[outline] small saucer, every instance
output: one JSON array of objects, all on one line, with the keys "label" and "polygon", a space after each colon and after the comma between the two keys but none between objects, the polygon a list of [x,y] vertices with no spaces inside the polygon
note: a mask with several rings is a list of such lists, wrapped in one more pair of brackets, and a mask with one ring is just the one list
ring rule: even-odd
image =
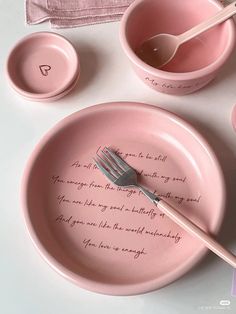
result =
[{"label": "small saucer", "polygon": [[30,99],[43,100],[51,98],[61,94],[68,90],[78,78],[80,70],[79,59],[76,50],[69,41],[62,36],[51,32],[39,32],[26,36],[15,45],[9,55],[7,62],[7,75],[13,88],[20,94]]}]

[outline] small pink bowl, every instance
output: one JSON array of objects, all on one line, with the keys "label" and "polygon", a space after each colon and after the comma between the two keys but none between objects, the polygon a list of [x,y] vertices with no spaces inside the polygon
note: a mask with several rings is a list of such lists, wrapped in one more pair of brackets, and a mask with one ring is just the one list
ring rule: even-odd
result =
[{"label": "small pink bowl", "polygon": [[7,62],[6,71],[11,85],[18,93],[27,98],[40,100],[52,98],[63,93],[75,82],[79,75],[80,69],[79,60],[76,51],[70,42],[62,36],[51,32],[37,32],[25,37],[15,45],[9,55]]},{"label": "small pink bowl", "polygon": [[171,62],[161,69],[157,69],[147,64],[137,57],[135,52],[142,42],[158,33],[163,33],[178,34],[182,33],[211,16],[224,7],[216,0],[164,0],[136,0],[127,10],[124,15],[121,22],[120,35],[121,44],[135,71],[142,81],[152,88],[160,92],[177,95],[182,95],[191,93],[201,88],[210,82],[216,75],[218,71],[227,60],[234,47],[235,41],[235,26],[232,19],[225,22],[200,35],[196,38],[180,46],[179,50],[174,58]]}]

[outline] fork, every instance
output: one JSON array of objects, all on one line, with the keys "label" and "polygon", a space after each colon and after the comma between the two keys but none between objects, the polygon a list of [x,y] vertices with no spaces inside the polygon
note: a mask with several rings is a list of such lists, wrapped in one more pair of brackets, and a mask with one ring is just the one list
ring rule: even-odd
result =
[{"label": "fork", "polygon": [[114,152],[109,148],[106,147],[101,150],[99,155],[98,152],[94,160],[97,166],[106,177],[113,183],[118,186],[129,187],[135,187],[142,191],[145,196],[153,203],[157,206],[157,208],[167,215],[171,219],[185,230],[196,237],[205,244],[206,247],[208,248],[225,261],[236,269],[236,257],[213,238],[207,233],[165,201],[161,199],[154,194],[149,191],[138,183],[137,172],[121,158]]}]

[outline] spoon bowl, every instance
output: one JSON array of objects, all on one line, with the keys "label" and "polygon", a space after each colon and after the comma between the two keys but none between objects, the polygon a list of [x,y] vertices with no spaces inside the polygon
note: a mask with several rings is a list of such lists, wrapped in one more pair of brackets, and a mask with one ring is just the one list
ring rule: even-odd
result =
[{"label": "spoon bowl", "polygon": [[162,67],[163,66],[173,59],[174,56],[179,46],[179,42],[178,37],[170,34],[159,34],[159,35],[152,37],[143,43],[139,49],[138,49],[137,53],[138,57],[148,64],[156,68]]}]

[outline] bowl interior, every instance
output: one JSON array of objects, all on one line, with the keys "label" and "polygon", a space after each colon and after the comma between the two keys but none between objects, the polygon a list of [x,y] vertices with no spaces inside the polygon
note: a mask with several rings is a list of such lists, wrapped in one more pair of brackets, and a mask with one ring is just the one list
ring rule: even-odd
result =
[{"label": "bowl interior", "polygon": [[70,43],[62,37],[49,33],[37,33],[23,39],[12,51],[8,60],[8,75],[15,89],[28,96],[49,97],[65,90],[74,80],[78,71],[78,64],[77,55],[74,49]]},{"label": "bowl interior", "polygon": [[[163,1],[159,0],[156,1],[148,0],[137,2],[128,16],[125,33],[128,43],[133,51],[135,52],[140,45],[147,39],[159,33],[168,33],[176,35],[180,34],[184,32],[213,15],[220,9],[216,2],[205,0],[175,0],[177,1],[167,0]],[[180,46],[174,59],[162,68],[162,70],[179,73],[196,71],[209,65],[219,58],[230,43],[230,23],[226,22],[213,28]]]}]

